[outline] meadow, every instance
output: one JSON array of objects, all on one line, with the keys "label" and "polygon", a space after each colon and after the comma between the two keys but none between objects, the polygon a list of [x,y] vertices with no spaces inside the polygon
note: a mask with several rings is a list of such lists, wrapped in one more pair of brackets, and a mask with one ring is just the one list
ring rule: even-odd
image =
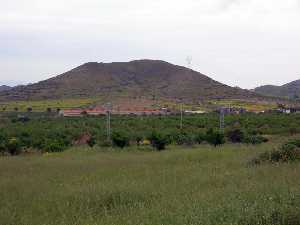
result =
[{"label": "meadow", "polygon": [[166,151],[161,152],[153,151],[145,147],[132,147],[121,150],[119,149],[78,147],[72,148],[62,153],[52,153],[0,158],[0,224],[11,225],[94,225],[98,224],[131,225],[262,225],[300,225],[300,166],[299,162],[289,163],[267,163],[257,166],[250,166],[248,161],[260,153],[275,148],[288,138],[280,138],[276,136],[268,143],[256,146],[240,144],[228,144],[215,148],[205,144],[192,147],[169,146]]}]

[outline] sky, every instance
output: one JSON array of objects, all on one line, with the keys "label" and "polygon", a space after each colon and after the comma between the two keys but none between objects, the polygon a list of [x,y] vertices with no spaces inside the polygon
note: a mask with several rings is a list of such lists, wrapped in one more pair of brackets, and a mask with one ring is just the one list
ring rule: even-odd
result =
[{"label": "sky", "polygon": [[11,85],[31,83],[46,79],[55,76],[87,62],[105,62],[128,61],[138,59],[158,59],[170,62],[178,65],[187,66],[186,57],[192,57],[191,68],[209,76],[214,79],[229,85],[250,88],[266,84],[280,85],[300,78],[299,60],[300,56],[300,0],[150,0],[70,0],[66,1],[56,0],[47,1],[35,0],[10,0],[1,2],[0,13],[0,84],[7,84]]}]

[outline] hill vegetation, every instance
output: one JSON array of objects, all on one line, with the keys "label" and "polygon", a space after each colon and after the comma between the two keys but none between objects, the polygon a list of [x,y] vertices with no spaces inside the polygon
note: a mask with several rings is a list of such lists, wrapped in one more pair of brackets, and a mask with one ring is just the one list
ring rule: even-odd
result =
[{"label": "hill vegetation", "polygon": [[19,100],[33,100],[77,98],[84,98],[100,96],[103,97],[108,96],[113,99],[122,96],[133,97],[142,96],[155,99],[160,98],[166,98],[174,100],[181,99],[192,101],[199,101],[205,99],[222,99],[233,98],[237,99],[260,98],[261,96],[249,91],[231,87],[220,83],[198,72],[162,61],[150,60],[136,60],[138,61],[110,63],[99,63],[93,62],[84,64],[72,70],[58,76],[38,83],[25,86],[20,86],[0,93],[0,100],[4,101]]},{"label": "hill vegetation", "polygon": [[259,87],[254,90],[255,92],[264,95],[273,96],[282,97],[299,100],[300,98],[300,80],[297,80],[281,86],[267,85]]}]

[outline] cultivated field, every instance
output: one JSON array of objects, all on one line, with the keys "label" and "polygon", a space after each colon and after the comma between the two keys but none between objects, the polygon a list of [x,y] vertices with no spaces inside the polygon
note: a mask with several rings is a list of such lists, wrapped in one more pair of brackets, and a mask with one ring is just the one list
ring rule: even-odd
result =
[{"label": "cultivated field", "polygon": [[276,148],[285,138],[272,137],[269,143],[254,146],[242,144],[228,144],[215,148],[205,144],[192,147],[169,146],[166,151],[161,152],[153,151],[144,146],[137,150],[138,147],[132,147],[122,150],[114,150],[97,147],[93,149],[82,147],[73,148],[62,153],[39,154],[33,155],[0,158],[0,225],[71,225],[80,224],[89,225],[100,224],[107,225],[111,224],[118,225],[210,225],[234,225],[300,225],[300,166],[298,162],[273,164],[267,163],[257,166],[249,166],[248,161],[262,152]]}]

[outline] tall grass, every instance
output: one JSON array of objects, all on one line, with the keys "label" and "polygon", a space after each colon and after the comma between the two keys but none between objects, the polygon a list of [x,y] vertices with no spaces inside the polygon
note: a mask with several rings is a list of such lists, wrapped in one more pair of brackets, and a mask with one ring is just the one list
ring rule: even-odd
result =
[{"label": "tall grass", "polygon": [[250,225],[259,224],[298,225],[300,220],[300,165],[296,163],[290,164],[267,164],[255,167],[247,167],[247,161],[261,152],[275,148],[279,143],[272,142],[258,146],[234,145],[226,145],[216,148],[204,145],[188,149],[177,147],[171,147],[165,152],[137,151],[133,149],[110,151],[101,149],[75,148],[63,153],[16,157],[0,158],[0,224],[7,225],[64,225],[79,224],[90,225],[94,224],[135,225],[190,225],[199,224],[207,225],[244,224]]}]

